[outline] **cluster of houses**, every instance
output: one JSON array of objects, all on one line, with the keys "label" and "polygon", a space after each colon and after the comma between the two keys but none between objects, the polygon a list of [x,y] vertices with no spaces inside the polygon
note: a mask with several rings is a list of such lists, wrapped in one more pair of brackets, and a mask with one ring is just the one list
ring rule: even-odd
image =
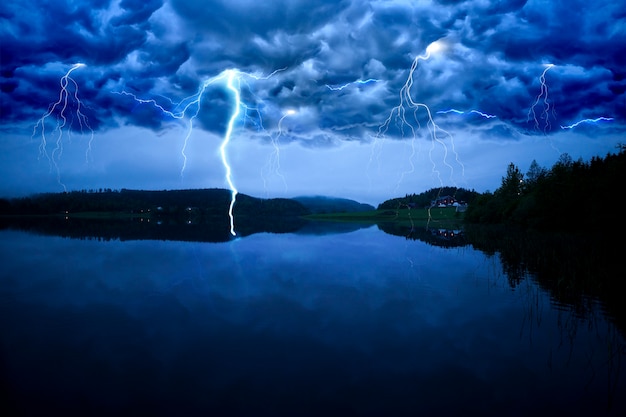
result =
[{"label": "cluster of houses", "polygon": [[[460,201],[456,200],[453,196],[446,195],[438,198],[435,200],[431,200],[429,208],[433,208],[436,207],[440,208],[451,207],[456,207],[456,212],[464,212],[467,208],[467,203],[464,201]],[[417,203],[408,203],[408,208],[416,208],[418,207]]]},{"label": "cluster of houses", "polygon": [[437,207],[441,208],[450,207],[456,207],[456,212],[464,212],[467,207],[467,203],[463,201],[456,200],[453,196],[446,195],[438,198],[434,200],[431,200],[431,204],[430,207]]}]

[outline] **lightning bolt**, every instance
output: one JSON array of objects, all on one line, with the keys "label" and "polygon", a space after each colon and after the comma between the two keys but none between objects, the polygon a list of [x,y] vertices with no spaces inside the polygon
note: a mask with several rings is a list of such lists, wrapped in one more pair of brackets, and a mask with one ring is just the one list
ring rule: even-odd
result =
[{"label": "lightning bolt", "polygon": [[280,139],[283,134],[282,124],[285,119],[298,113],[295,109],[289,109],[284,112],[277,125],[278,132],[276,136],[270,135],[273,148],[273,151],[267,163],[261,173],[266,191],[267,193],[267,185],[264,171],[267,169],[268,173],[274,172],[283,182],[285,189],[287,189],[287,184],[285,178],[280,171]]},{"label": "lightning bolt", "polygon": [[489,114],[476,110],[473,109],[468,111],[464,111],[458,110],[453,108],[453,109],[444,110],[435,112],[438,114],[448,114],[452,113],[460,115],[472,114],[476,114],[483,118],[488,119],[496,118],[497,116]]},{"label": "lightning bolt", "polygon": [[[45,156],[49,161],[51,169],[56,172],[57,182],[67,191],[65,184],[61,181],[61,177],[58,162],[63,152],[63,139],[66,127],[71,130],[74,119],[77,119],[80,129],[82,135],[85,129],[89,130],[90,136],[85,156],[87,163],[89,160],[89,156],[91,152],[91,147],[94,136],[94,132],[91,128],[87,117],[82,111],[83,105],[79,97],[79,88],[77,82],[71,77],[71,73],[76,70],[86,66],[82,63],[76,63],[59,79],[60,87],[59,96],[58,100],[48,106],[48,111],[38,120],[33,128],[32,138],[35,138],[40,130],[41,139],[39,149],[41,156]],[[47,118],[56,117],[56,125],[52,133],[56,133],[56,139],[55,146],[50,155],[48,152],[48,140],[46,136],[46,126]],[[71,113],[69,108],[75,105],[75,110]],[[66,135],[70,136],[70,131]]]},{"label": "lightning bolt", "polygon": [[334,91],[340,91],[350,86],[355,85],[365,85],[371,83],[376,83],[381,81],[377,79],[369,78],[371,79],[363,80],[359,79],[355,81],[341,85],[337,86],[333,86],[326,84],[326,86],[329,90]]},{"label": "lightning bolt", "polygon": [[234,236],[236,236],[233,211],[236,200],[236,197],[238,192],[232,180],[231,169],[226,154],[226,150],[231,138],[235,121],[240,114],[241,98],[239,87],[234,85],[236,73],[234,70],[226,70],[227,84],[227,88],[232,92],[235,103],[233,112],[229,121],[225,135],[220,148],[220,154],[226,170],[226,180],[231,191],[231,200],[228,213],[230,220],[230,233]]},{"label": "lightning bolt", "polygon": [[550,69],[554,67],[554,64],[544,64],[545,68],[540,77],[539,76],[540,86],[540,91],[530,108],[527,114],[527,123],[533,120],[536,130],[540,130],[540,125],[535,108],[540,104],[538,103],[543,102],[543,110],[540,117],[544,122],[543,131],[545,135],[551,126],[549,119],[551,113],[554,118],[554,108],[550,102],[548,96],[548,86],[546,82],[546,74]]},{"label": "lightning bolt", "polygon": [[564,126],[560,125],[561,129],[572,129],[582,124],[586,124],[590,123],[595,124],[602,121],[611,121],[615,120],[611,117],[597,117],[599,118],[591,119],[584,119],[580,120],[573,124]]},{"label": "lightning bolt", "polygon": [[[183,145],[180,151],[183,161],[180,173],[182,179],[187,165],[187,159],[186,150],[191,136],[193,132],[194,122],[200,113],[201,105],[201,101],[204,94],[208,87],[218,81],[228,77],[228,72],[233,70],[227,70],[217,76],[202,82],[196,93],[183,99],[182,101],[174,106],[172,110],[168,110],[153,99],[142,99],[133,94],[124,90],[120,92],[112,92],[116,94],[130,97],[139,104],[145,104],[150,105],[156,108],[166,115],[173,119],[179,119],[189,118],[187,130],[183,141]],[[165,98],[171,103],[174,102],[168,98]]]},{"label": "lightning bolt", "polygon": [[264,130],[259,108],[249,106],[243,102],[241,94],[241,81],[243,76],[259,80],[267,80],[278,72],[286,70],[282,68],[274,71],[266,77],[242,72],[236,69],[228,69],[216,76],[208,79],[201,83],[196,93],[185,98],[176,104],[165,96],[169,103],[174,105],[170,111],[153,99],[142,99],[131,93],[124,91],[112,93],[130,97],[139,104],[151,105],[173,119],[189,119],[188,124],[181,151],[183,162],[180,175],[182,179],[187,163],[186,149],[194,129],[194,122],[200,114],[203,96],[209,87],[219,81],[224,81],[227,90],[231,93],[234,103],[232,112],[228,121],[227,128],[219,148],[221,160],[225,170],[225,179],[231,192],[231,200],[229,206],[228,213],[230,220],[230,234],[236,236],[234,220],[234,208],[238,192],[232,177],[232,168],[229,163],[227,155],[227,149],[232,137],[236,122],[243,109],[247,120],[249,111],[256,112],[259,121],[258,125],[260,129]]},{"label": "lightning bolt", "polygon": [[[395,122],[400,131],[403,138],[405,137],[405,129],[409,130],[411,137],[411,154],[410,159],[411,169],[401,174],[400,183],[404,176],[413,172],[414,167],[412,159],[415,152],[414,143],[417,136],[416,130],[421,127],[418,116],[419,110],[424,110],[426,114],[427,126],[431,140],[431,146],[429,152],[429,157],[432,164],[432,172],[439,180],[442,187],[443,185],[441,174],[431,156],[437,143],[443,150],[443,163],[450,171],[450,180],[454,183],[452,177],[454,169],[447,161],[449,150],[443,138],[450,138],[451,149],[458,164],[462,167],[464,176],[464,166],[459,160],[451,134],[440,127],[435,122],[430,108],[424,103],[415,102],[410,94],[414,83],[414,74],[420,60],[428,60],[432,54],[443,49],[444,45],[439,41],[435,41],[428,46],[424,55],[417,56],[413,61],[406,81],[399,92],[399,104],[393,108],[387,118],[378,130],[370,159],[371,163],[379,138],[384,138],[393,122]],[[382,146],[382,142],[379,143],[378,150]]]}]

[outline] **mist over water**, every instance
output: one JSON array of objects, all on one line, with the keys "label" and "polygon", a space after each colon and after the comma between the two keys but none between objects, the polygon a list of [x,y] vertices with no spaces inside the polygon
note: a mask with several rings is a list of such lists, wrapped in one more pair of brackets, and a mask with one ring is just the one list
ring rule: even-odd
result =
[{"label": "mist over water", "polygon": [[[376,226],[341,229],[341,234],[312,226],[300,233],[259,233],[225,242],[73,239],[8,230],[0,231],[0,282],[3,386],[7,387],[6,404],[25,415],[36,415],[44,411],[63,414],[108,415],[126,412],[156,415],[442,415],[523,415],[553,413],[563,415],[622,415],[626,410],[624,364],[625,338],[604,315],[600,301],[591,299],[584,315],[572,305],[560,303],[529,274],[512,282],[497,254],[488,255],[463,242],[437,245],[386,233]],[[444,232],[436,232],[433,239],[451,239]]]}]

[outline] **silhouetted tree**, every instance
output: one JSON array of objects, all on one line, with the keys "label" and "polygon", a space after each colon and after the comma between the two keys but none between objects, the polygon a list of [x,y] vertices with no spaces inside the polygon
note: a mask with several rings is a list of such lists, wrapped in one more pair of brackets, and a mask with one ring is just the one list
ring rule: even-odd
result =
[{"label": "silhouetted tree", "polygon": [[541,180],[548,174],[548,170],[542,167],[538,164],[536,160],[533,160],[530,165],[529,169],[526,174],[526,177],[524,183],[524,189],[529,190]]},{"label": "silhouetted tree", "polygon": [[506,175],[502,179],[502,183],[499,189],[496,191],[496,195],[500,198],[508,200],[516,200],[521,194],[523,182],[523,175],[518,167],[511,163],[507,167]]},{"label": "silhouetted tree", "polygon": [[[583,229],[588,230],[604,227],[607,220],[603,214],[609,212],[621,196],[622,182],[626,175],[626,150],[622,149],[618,154],[609,154],[604,159],[597,157],[592,158],[589,164],[580,159],[574,162],[568,154],[562,154],[550,170],[546,170],[533,161],[525,182],[520,170],[513,163],[508,166],[506,175],[502,179],[502,185],[494,194],[484,193],[469,206],[465,216],[465,221],[477,223],[513,223],[542,229],[577,230]],[[624,228],[623,222],[612,222],[611,229]]]}]

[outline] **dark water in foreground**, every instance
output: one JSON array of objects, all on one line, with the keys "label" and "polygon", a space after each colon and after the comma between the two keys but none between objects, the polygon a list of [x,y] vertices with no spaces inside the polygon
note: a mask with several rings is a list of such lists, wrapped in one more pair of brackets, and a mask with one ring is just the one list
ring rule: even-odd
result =
[{"label": "dark water in foreground", "polygon": [[600,303],[591,299],[583,316],[574,307],[558,303],[529,276],[512,286],[498,255],[488,256],[468,245],[448,248],[387,234],[374,226],[340,233],[278,234],[261,233],[221,243],[144,240],[83,240],[0,230],[0,305],[2,403],[16,415],[243,415],[248,416],[555,415],[626,415],[626,342],[618,329],[604,317]]}]

